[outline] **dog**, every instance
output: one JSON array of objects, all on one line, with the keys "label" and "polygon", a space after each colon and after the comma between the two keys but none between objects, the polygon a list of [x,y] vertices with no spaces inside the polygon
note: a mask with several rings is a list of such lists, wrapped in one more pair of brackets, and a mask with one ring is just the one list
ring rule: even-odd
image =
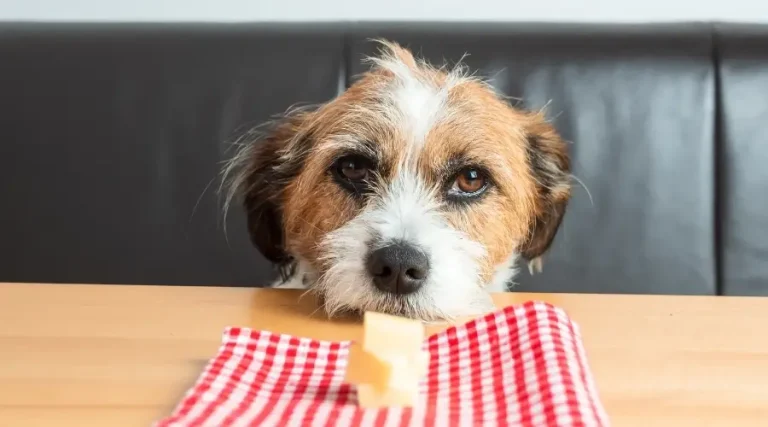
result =
[{"label": "dog", "polygon": [[305,288],[317,294],[329,317],[344,312],[377,311],[429,321],[476,315],[493,308],[489,293],[507,290],[521,259],[537,266],[555,238],[571,195],[570,161],[566,143],[541,112],[529,112],[513,107],[486,82],[469,74],[465,66],[436,68],[396,43],[381,40],[379,54],[367,59],[371,66],[340,96],[315,108],[290,110],[260,137],[244,138],[224,170],[227,207],[236,198],[245,209],[251,241],[266,258],[279,267],[282,276],[274,286]]}]

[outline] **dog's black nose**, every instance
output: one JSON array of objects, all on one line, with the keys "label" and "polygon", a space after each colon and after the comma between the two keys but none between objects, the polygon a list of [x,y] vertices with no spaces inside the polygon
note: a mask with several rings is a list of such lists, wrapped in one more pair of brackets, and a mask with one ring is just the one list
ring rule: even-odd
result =
[{"label": "dog's black nose", "polygon": [[418,290],[426,281],[429,270],[429,260],[424,252],[410,244],[400,242],[372,251],[369,255],[367,262],[367,268],[373,279],[375,285],[380,291],[401,295],[409,294]]}]

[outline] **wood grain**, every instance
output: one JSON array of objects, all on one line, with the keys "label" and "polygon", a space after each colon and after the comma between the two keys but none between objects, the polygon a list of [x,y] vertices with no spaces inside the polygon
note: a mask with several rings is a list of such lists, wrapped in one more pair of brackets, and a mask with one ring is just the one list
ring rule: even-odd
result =
[{"label": "wood grain", "polygon": [[[331,322],[315,312],[315,300],[296,291],[231,288],[18,284],[0,284],[0,426],[144,426],[169,413],[217,349],[224,326],[237,325],[323,339],[354,339],[361,330],[355,320]],[[533,299],[550,302],[566,309],[581,327],[590,362],[603,401],[615,426],[749,426],[768,425],[768,299],[760,298],[545,294],[495,294],[498,307]],[[430,326],[430,333],[446,327]]]}]

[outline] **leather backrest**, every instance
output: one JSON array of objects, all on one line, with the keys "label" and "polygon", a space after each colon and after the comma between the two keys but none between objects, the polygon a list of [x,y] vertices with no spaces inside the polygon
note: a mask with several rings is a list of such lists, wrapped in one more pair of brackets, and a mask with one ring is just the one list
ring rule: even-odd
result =
[{"label": "leather backrest", "polygon": [[304,26],[148,25],[105,25],[5,24],[0,32],[0,195],[0,281],[233,285],[257,285],[269,282],[273,270],[249,243],[240,206],[234,206],[228,219],[228,236],[224,232],[220,201],[216,192],[221,162],[228,159],[230,142],[249,126],[261,123],[298,102],[323,102],[338,94],[343,45],[339,31]]},{"label": "leather backrest", "polygon": [[[733,140],[727,162],[731,181],[745,192],[734,192],[723,232],[726,267],[719,273],[715,230],[715,164],[716,70],[711,25],[420,24],[404,24],[144,25],[124,24],[2,24],[0,35],[0,195],[0,281],[240,285],[263,285],[275,275],[248,240],[241,208],[232,209],[225,237],[215,187],[222,161],[229,158],[228,143],[242,131],[296,104],[323,102],[338,94],[355,74],[363,70],[361,55],[372,52],[368,37],[384,36],[405,43],[433,61],[456,60],[469,52],[466,62],[525,108],[545,108],[556,126],[572,144],[574,174],[590,192],[576,184],[573,201],[541,275],[520,275],[517,290],[550,291],[715,294],[717,273],[734,283],[756,283],[768,274],[755,265],[764,249],[743,218],[762,224],[745,195],[754,195],[762,182],[754,158],[733,159],[759,130],[758,119],[737,109],[738,94],[723,105],[722,120]],[[720,67],[722,96],[744,77],[743,62],[731,62],[724,47],[726,57]],[[740,273],[739,248],[746,248],[752,270]],[[751,284],[726,287],[734,292],[756,288]]]},{"label": "leather backrest", "polygon": [[420,25],[391,24],[374,28],[361,24],[351,43],[353,75],[364,70],[358,59],[373,52],[375,45],[367,40],[382,37],[398,41],[434,62],[457,61],[467,52],[465,63],[485,76],[506,95],[520,100],[519,106],[531,109],[546,108],[552,121],[566,139],[572,142],[573,172],[576,178],[574,196],[541,275],[519,275],[515,289],[528,291],[699,294],[715,294],[715,276],[713,219],[714,205],[713,167],[715,86],[711,36],[708,25],[569,26],[511,25]]},{"label": "leather backrest", "polygon": [[721,234],[722,260],[721,266],[722,292],[728,295],[768,295],[768,27],[753,25],[718,25],[716,34],[719,70],[719,89],[722,101],[719,115],[722,145],[719,154],[718,194],[720,201],[720,217],[717,223]]}]

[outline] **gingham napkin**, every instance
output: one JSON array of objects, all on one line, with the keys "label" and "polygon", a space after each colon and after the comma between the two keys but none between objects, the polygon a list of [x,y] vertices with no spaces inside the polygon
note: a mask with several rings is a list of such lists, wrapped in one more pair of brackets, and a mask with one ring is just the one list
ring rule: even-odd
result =
[{"label": "gingham napkin", "polygon": [[544,303],[531,302],[504,309],[430,337],[424,344],[431,356],[429,371],[421,386],[421,401],[413,408],[361,409],[357,407],[355,386],[343,382],[350,342],[328,342],[241,328],[227,328],[220,350],[169,417],[158,422],[157,427],[206,426],[441,426],[509,425],[514,426],[608,426],[609,422],[598,396],[587,362],[578,329],[562,310]]}]

